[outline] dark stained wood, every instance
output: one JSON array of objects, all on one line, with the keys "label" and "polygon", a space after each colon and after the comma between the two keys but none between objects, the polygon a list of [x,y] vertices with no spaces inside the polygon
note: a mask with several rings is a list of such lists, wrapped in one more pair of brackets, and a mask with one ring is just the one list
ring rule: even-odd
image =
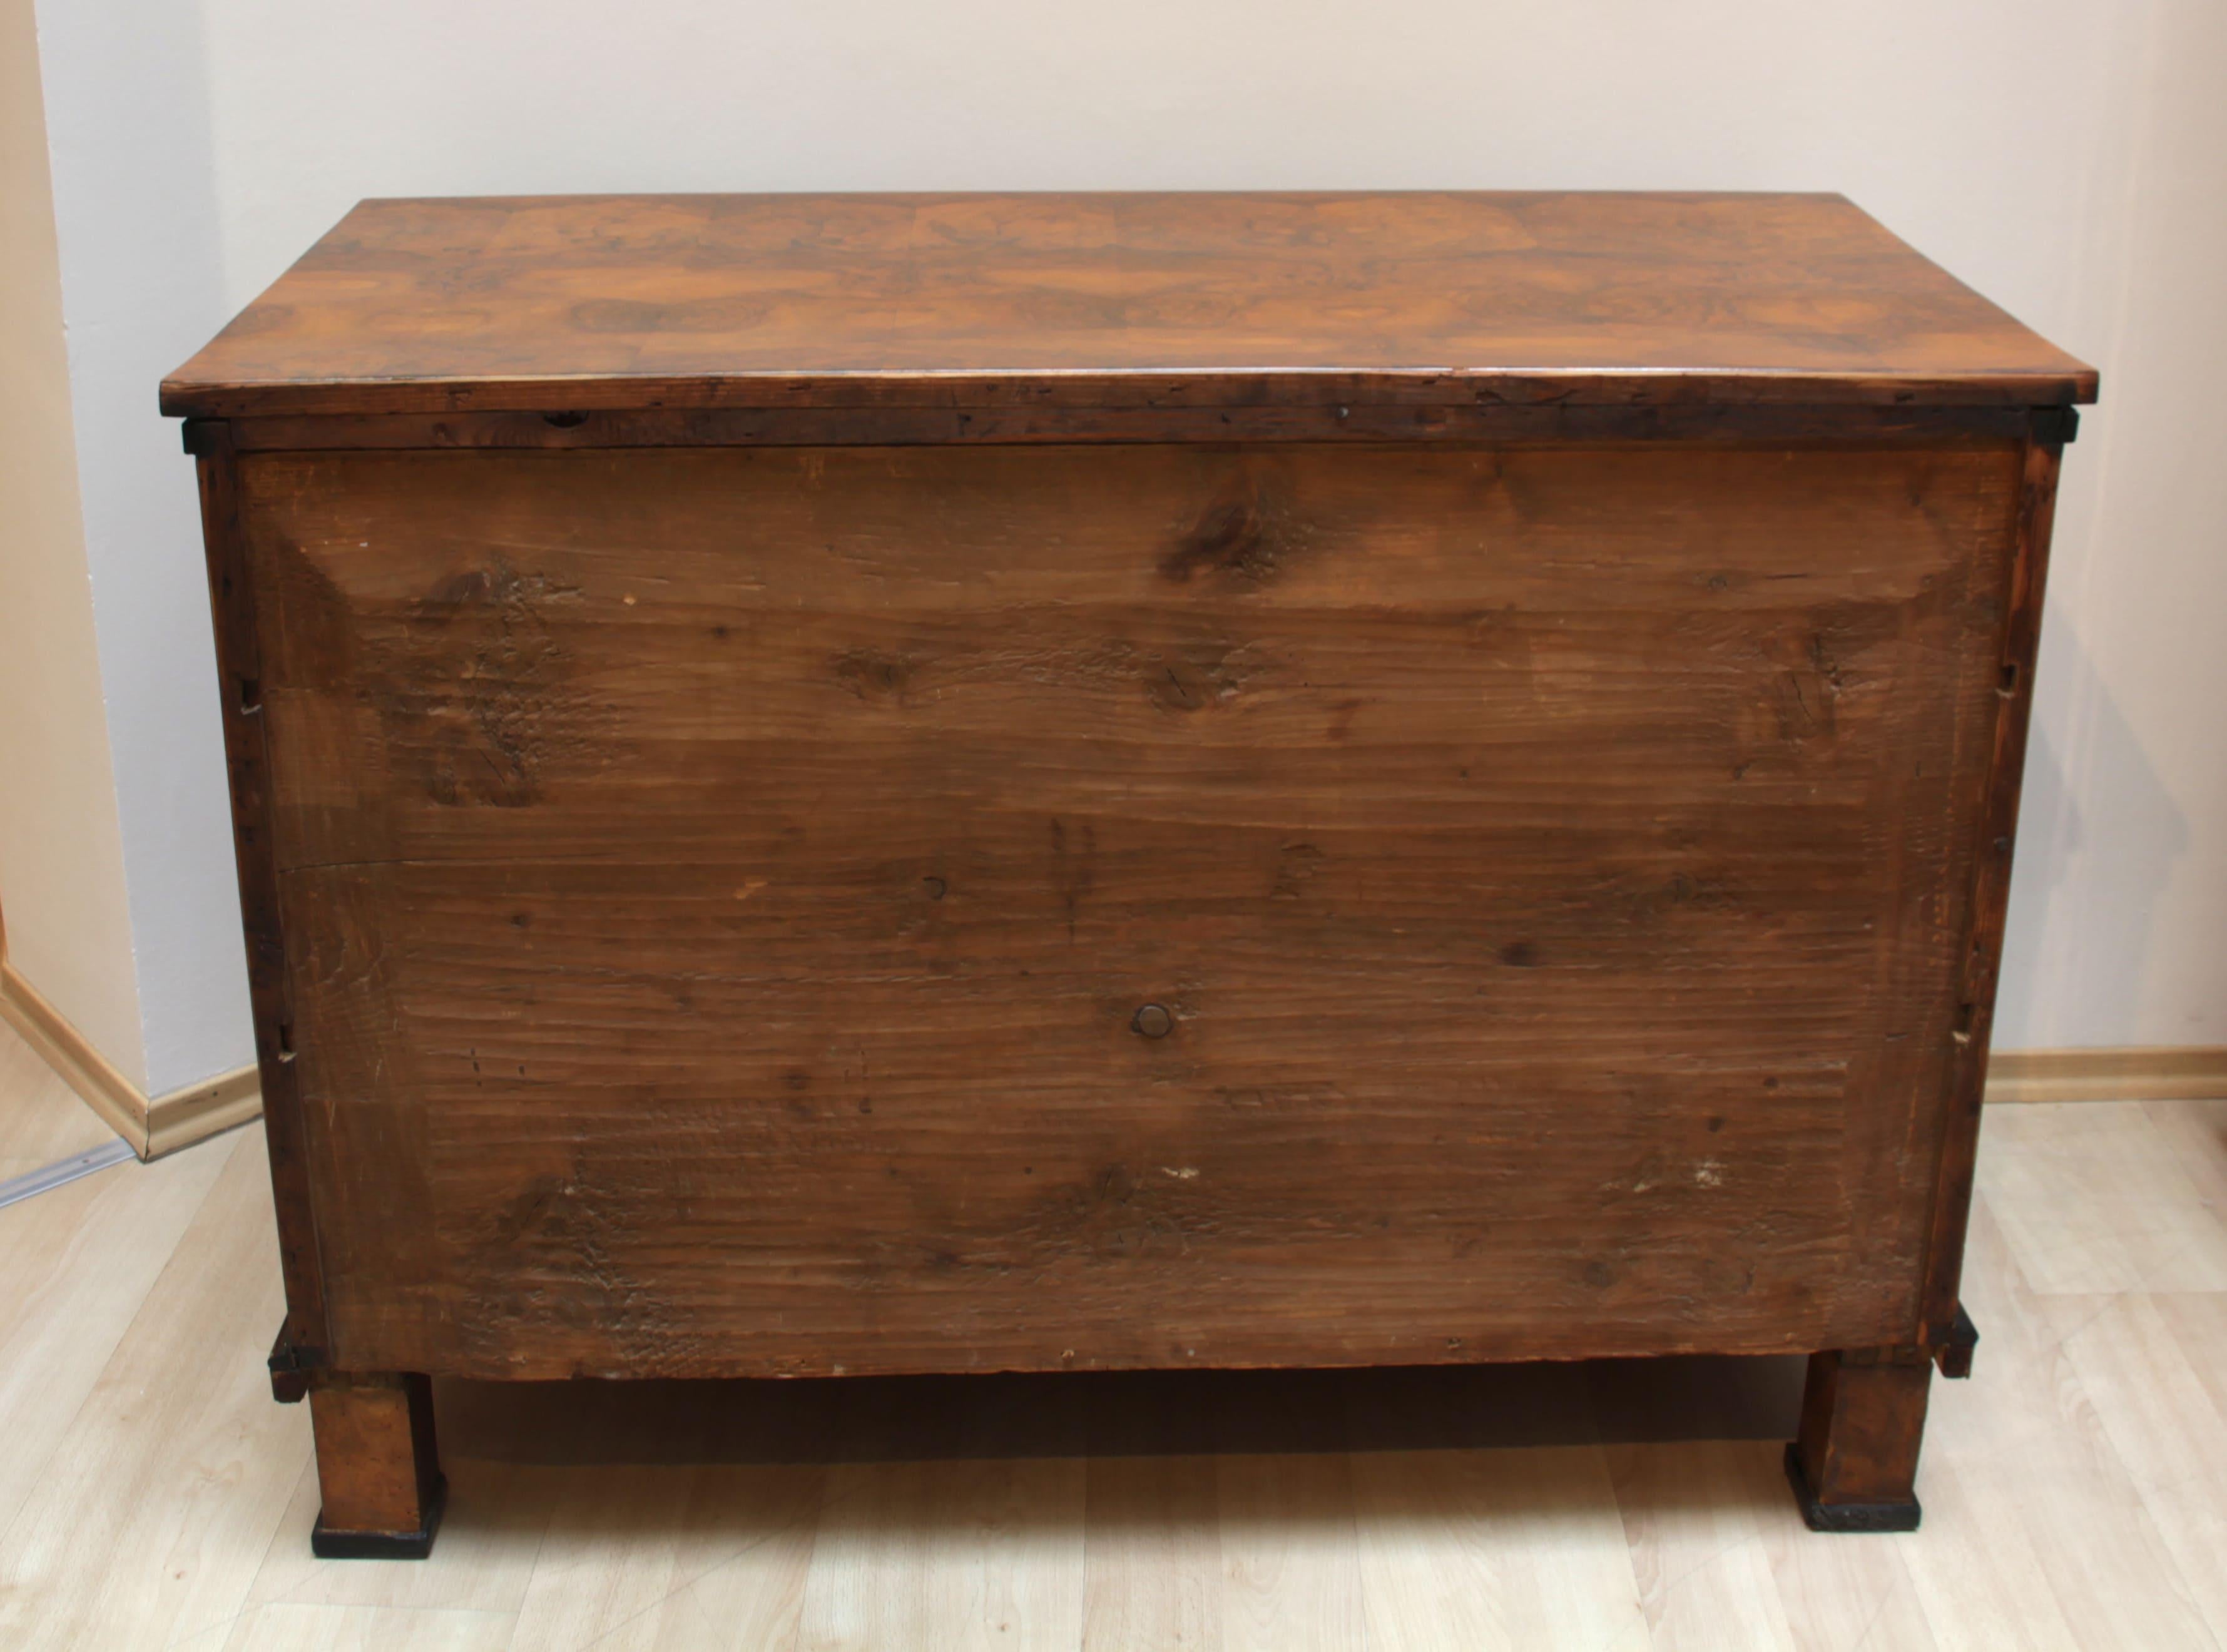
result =
[{"label": "dark stained wood", "polygon": [[292,1056],[292,1014],[274,857],[273,800],[262,691],[263,671],[254,584],[246,564],[235,452],[228,425],[192,426],[216,647],[238,879],[263,1110],[288,1311],[277,1343],[305,1365],[319,1364],[329,1342],[324,1291]]},{"label": "dark stained wood", "polygon": [[1843,443],[1852,439],[1928,446],[2022,438],[2052,411],[2017,407],[1911,407],[1793,405],[1602,406],[1559,404],[1541,406],[1361,406],[1212,408],[1052,407],[966,410],[880,408],[454,413],[246,418],[226,423],[239,451],[313,451],[334,450],[556,450],[654,446],[935,445],[992,443],[1305,442],[1560,445],[1574,442],[1765,442],[1787,444]]},{"label": "dark stained wood", "polygon": [[1943,1120],[1926,1285],[1924,1341],[1940,1346],[1956,1342],[1961,1311],[1958,1295],[2007,907],[2013,855],[2026,752],[2061,449],[2035,441],[2025,449],[2016,539],[1999,663],[1999,710],[1993,731],[1983,811],[1974,826],[1978,835],[1977,877],[1963,958],[1951,1101]]},{"label": "dark stained wood", "polygon": [[1788,1469],[1812,1523],[1847,1530],[1909,1526],[1930,1358],[1964,1369],[1956,1301],[2059,451],[2095,378],[1831,196],[1439,195],[714,197],[367,203],[164,389],[200,460],[242,892],[289,1308],[273,1373],[312,1396],[330,1553],[422,1553],[439,1508],[426,1377],[671,1376],[1458,1362],[1684,1352],[1811,1352],[1807,1413]]},{"label": "dark stained wood", "polygon": [[[282,791],[273,853],[294,969],[299,1078],[342,1365],[536,1376],[1388,1362],[1829,1346],[1915,1338],[1931,1185],[1911,1186],[1903,1143],[1938,1138],[1958,1030],[1956,981],[2018,516],[2020,446],[1938,450],[1027,447],[244,456],[250,565],[265,613],[262,693]],[[1147,1002],[1173,1012],[1167,1038],[1133,1030]]]},{"label": "dark stained wood", "polygon": [[1805,1519],[1815,1529],[1848,1532],[1894,1532],[1917,1529],[1921,1517],[1914,1484],[1930,1391],[1932,1357],[1924,1347],[1899,1347],[1822,1351],[1811,1355],[1798,1438],[1787,1447],[1786,1465]]},{"label": "dark stained wood", "polygon": [[322,1558],[424,1558],[429,1552],[446,1489],[438,1466],[430,1381],[423,1375],[326,1374],[311,1383],[309,1394],[322,1504],[313,1535],[313,1549]]},{"label": "dark stained wood", "polygon": [[625,408],[1401,405],[1754,402],[2042,405],[2093,399],[2096,378],[1834,195],[1409,194],[635,196],[367,201],[163,388],[164,411],[203,416]]}]

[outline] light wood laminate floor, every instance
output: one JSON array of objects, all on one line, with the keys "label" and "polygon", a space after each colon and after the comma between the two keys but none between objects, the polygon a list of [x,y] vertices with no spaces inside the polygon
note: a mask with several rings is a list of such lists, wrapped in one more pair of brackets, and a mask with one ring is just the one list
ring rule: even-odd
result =
[{"label": "light wood laminate floor", "polygon": [[[433,1559],[425,1564],[318,1563],[308,1553],[316,1502],[306,1408],[272,1404],[262,1365],[280,1310],[262,1138],[252,1126],[149,1166],[124,1164],[0,1211],[0,1647],[210,1652],[768,1649],[2227,1649],[2227,1102],[2003,1107],[1987,1119],[1966,1298],[1982,1333],[1974,1381],[1936,1383],[1917,1534],[1821,1538],[1803,1530],[1779,1475],[1802,1375],[1796,1360],[1409,1372],[746,1385],[441,1386],[437,1403],[452,1500]],[[87,1132],[73,1100],[17,1048],[0,1047],[0,1160],[34,1157]]]}]

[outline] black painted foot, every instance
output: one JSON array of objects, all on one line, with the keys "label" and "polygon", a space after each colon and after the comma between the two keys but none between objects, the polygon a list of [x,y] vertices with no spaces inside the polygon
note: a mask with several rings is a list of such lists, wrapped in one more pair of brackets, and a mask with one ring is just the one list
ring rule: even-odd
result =
[{"label": "black painted foot", "polygon": [[1796,1446],[1790,1443],[1785,1448],[1784,1461],[1785,1471],[1807,1526],[1814,1531],[1841,1533],[1893,1533],[1914,1531],[1919,1528],[1922,1509],[1915,1497],[1899,1502],[1821,1503],[1803,1472]]},{"label": "black painted foot", "polygon": [[317,1558],[329,1560],[423,1560],[428,1558],[445,1507],[447,1483],[443,1475],[437,1479],[427,1502],[424,1526],[416,1530],[393,1533],[329,1530],[324,1524],[322,1511],[311,1534],[312,1553]]}]

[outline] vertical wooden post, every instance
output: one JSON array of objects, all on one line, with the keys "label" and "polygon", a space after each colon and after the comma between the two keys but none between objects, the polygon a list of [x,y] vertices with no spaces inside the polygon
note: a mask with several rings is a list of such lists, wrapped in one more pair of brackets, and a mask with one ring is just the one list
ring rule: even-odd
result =
[{"label": "vertical wooden post", "polygon": [[279,1341],[310,1366],[322,1363],[329,1346],[329,1327],[314,1218],[303,1113],[287,1030],[292,1023],[278,896],[269,741],[261,695],[260,641],[240,509],[237,456],[228,422],[193,420],[183,428],[186,450],[196,456],[206,558],[221,690],[220,701],[247,970],[286,1308]]},{"label": "vertical wooden post", "polygon": [[414,1374],[320,1374],[310,1384],[309,1395],[322,1505],[312,1537],[313,1553],[323,1559],[423,1559],[429,1553],[447,1489],[437,1461],[429,1376]]},{"label": "vertical wooden post", "polygon": [[1953,1341],[1976,1160],[1976,1148],[2000,972],[2052,533],[2063,447],[2077,430],[2077,419],[2070,408],[2035,409],[2022,461],[2021,485],[1998,658],[2000,702],[1994,731],[1983,812],[1977,822],[1978,850],[1956,997],[1958,1024],[1954,1030],[1922,1311],[1924,1336],[1937,1344]]},{"label": "vertical wooden post", "polygon": [[1894,1532],[1917,1529],[1922,1515],[1913,1485],[1925,1419],[1932,1365],[1930,1351],[1918,1346],[1820,1351],[1810,1357],[1799,1438],[1787,1447],[1785,1466],[1804,1518],[1812,1529],[1837,1532]]}]

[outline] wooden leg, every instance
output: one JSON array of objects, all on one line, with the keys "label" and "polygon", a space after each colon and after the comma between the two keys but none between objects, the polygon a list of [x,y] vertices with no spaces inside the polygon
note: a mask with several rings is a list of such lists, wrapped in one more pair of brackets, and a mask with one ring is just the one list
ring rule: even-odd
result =
[{"label": "wooden leg", "polygon": [[1918,1347],[1828,1350],[1810,1356],[1799,1438],[1786,1449],[1785,1467],[1806,1521],[1815,1530],[1839,1532],[1899,1532],[1917,1529],[1922,1513],[1913,1489],[1932,1373],[1930,1351]]},{"label": "wooden leg", "polygon": [[447,1489],[438,1468],[429,1377],[413,1374],[319,1374],[309,1389],[322,1505],[312,1537],[313,1553],[325,1559],[422,1559],[429,1554]]}]

